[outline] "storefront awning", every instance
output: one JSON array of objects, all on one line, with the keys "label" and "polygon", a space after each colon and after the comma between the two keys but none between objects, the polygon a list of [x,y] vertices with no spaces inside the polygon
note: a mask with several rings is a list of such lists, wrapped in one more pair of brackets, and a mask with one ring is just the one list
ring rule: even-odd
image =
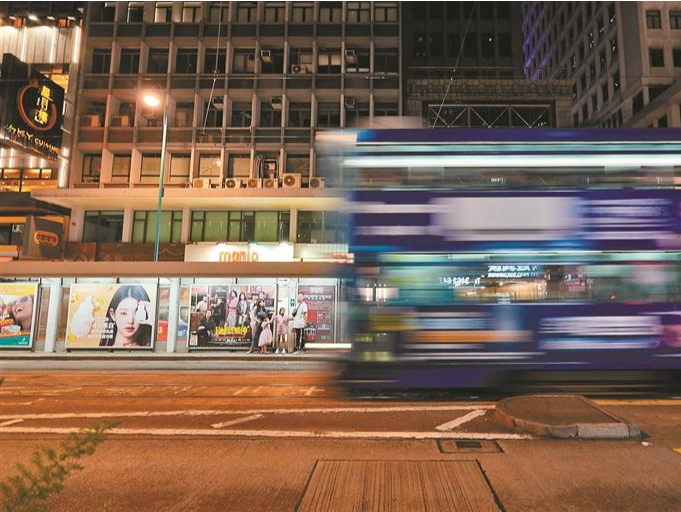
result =
[{"label": "storefront awning", "polygon": [[0,192],[0,216],[35,215],[61,215],[70,216],[70,209],[60,205],[54,204],[32,197],[30,192]]}]

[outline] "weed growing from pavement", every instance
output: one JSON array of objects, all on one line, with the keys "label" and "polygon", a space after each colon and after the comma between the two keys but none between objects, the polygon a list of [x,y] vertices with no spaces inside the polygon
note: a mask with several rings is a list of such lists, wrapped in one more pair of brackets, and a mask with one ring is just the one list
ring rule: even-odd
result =
[{"label": "weed growing from pavement", "polygon": [[[58,450],[42,447],[34,452],[29,467],[22,464],[17,464],[17,474],[7,478],[4,482],[0,482],[0,492],[3,503],[3,512],[42,512],[48,510],[47,502],[49,498],[58,494],[63,490],[66,478],[72,473],[84,469],[77,461],[86,456],[93,454],[97,446],[105,440],[106,432],[117,426],[120,422],[115,421],[102,424],[96,424],[91,427],[69,435],[67,439],[61,443]],[[106,504],[97,509],[102,512],[110,509]]]}]

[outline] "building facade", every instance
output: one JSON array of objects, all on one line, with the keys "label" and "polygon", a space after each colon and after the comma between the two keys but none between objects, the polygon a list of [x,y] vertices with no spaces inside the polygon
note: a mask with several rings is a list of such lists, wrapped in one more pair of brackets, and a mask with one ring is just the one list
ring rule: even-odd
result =
[{"label": "building facade", "polygon": [[566,73],[574,83],[572,93],[572,115],[575,126],[598,127],[681,127],[681,2],[522,2],[524,56],[529,78]]}]

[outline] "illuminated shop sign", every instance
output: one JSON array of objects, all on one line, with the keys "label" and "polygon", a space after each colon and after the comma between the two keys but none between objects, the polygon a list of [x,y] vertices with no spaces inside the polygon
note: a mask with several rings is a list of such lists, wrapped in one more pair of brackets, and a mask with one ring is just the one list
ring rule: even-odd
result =
[{"label": "illuminated shop sign", "polygon": [[500,278],[509,279],[535,277],[543,277],[544,274],[542,266],[532,265],[492,265],[488,267],[487,278]]},{"label": "illuminated shop sign", "polygon": [[62,135],[62,114],[64,98],[64,89],[35,70],[29,75],[28,66],[10,54],[5,54],[3,58],[2,75],[3,81],[2,96],[5,107],[2,113],[2,128],[5,137],[20,146],[43,157],[56,161],[61,149]]},{"label": "illuminated shop sign", "polygon": [[287,262],[294,261],[294,249],[293,245],[284,243],[278,244],[190,244],[185,247],[185,261],[222,262],[228,263],[239,262]]}]

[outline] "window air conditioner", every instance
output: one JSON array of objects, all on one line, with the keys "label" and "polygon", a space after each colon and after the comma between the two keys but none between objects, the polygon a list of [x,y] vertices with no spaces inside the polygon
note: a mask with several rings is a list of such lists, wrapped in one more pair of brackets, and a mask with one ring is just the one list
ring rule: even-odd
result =
[{"label": "window air conditioner", "polygon": [[282,188],[301,188],[302,175],[298,173],[289,173],[283,175],[282,180]]},{"label": "window air conditioner", "polygon": [[309,182],[309,188],[317,188],[317,189],[321,188],[325,188],[325,180],[322,178],[311,178]]},{"label": "window air conditioner", "polygon": [[345,50],[345,59],[348,64],[356,64],[357,60],[356,51],[352,49],[348,50]]},{"label": "window air conditioner", "polygon": [[261,50],[260,53],[260,57],[262,61],[263,62],[268,64],[272,63],[272,57],[271,50]]},{"label": "window air conditioner", "polygon": [[224,97],[214,97],[212,100],[212,106],[217,110],[224,110],[224,105],[225,107],[224,101]]},{"label": "window air conditioner", "polygon": [[350,110],[354,110],[356,107],[356,98],[354,97],[350,97],[346,96],[344,99],[344,104],[346,109]]},{"label": "window air conditioner", "polygon": [[311,72],[311,67],[307,65],[295,64],[294,63],[291,67],[291,73],[295,75],[299,75],[310,74]]},{"label": "window air conditioner", "polygon": [[247,180],[247,188],[261,188],[261,181],[263,180],[258,179],[254,179],[252,178]]},{"label": "window air conditioner", "polygon": [[283,98],[281,97],[272,97],[270,100],[270,104],[273,110],[281,111],[283,103]]},{"label": "window air conditioner", "polygon": [[86,115],[81,117],[81,126],[84,127],[99,127],[100,125],[100,119],[98,115]]},{"label": "window air conditioner", "polygon": [[211,187],[211,184],[210,179],[204,178],[196,178],[192,180],[192,188],[203,189],[207,189]]},{"label": "window air conditioner", "polygon": [[241,179],[235,178],[229,178],[225,180],[225,185],[224,183],[225,188],[230,189],[237,189],[242,188],[243,184]]},{"label": "window air conditioner", "polygon": [[263,179],[262,185],[264,189],[265,188],[270,189],[279,188],[279,182],[278,180],[273,178],[268,178],[270,179]]},{"label": "window air conditioner", "polygon": [[130,125],[130,118],[127,116],[114,116],[111,120],[111,126],[114,127],[129,127]]}]

